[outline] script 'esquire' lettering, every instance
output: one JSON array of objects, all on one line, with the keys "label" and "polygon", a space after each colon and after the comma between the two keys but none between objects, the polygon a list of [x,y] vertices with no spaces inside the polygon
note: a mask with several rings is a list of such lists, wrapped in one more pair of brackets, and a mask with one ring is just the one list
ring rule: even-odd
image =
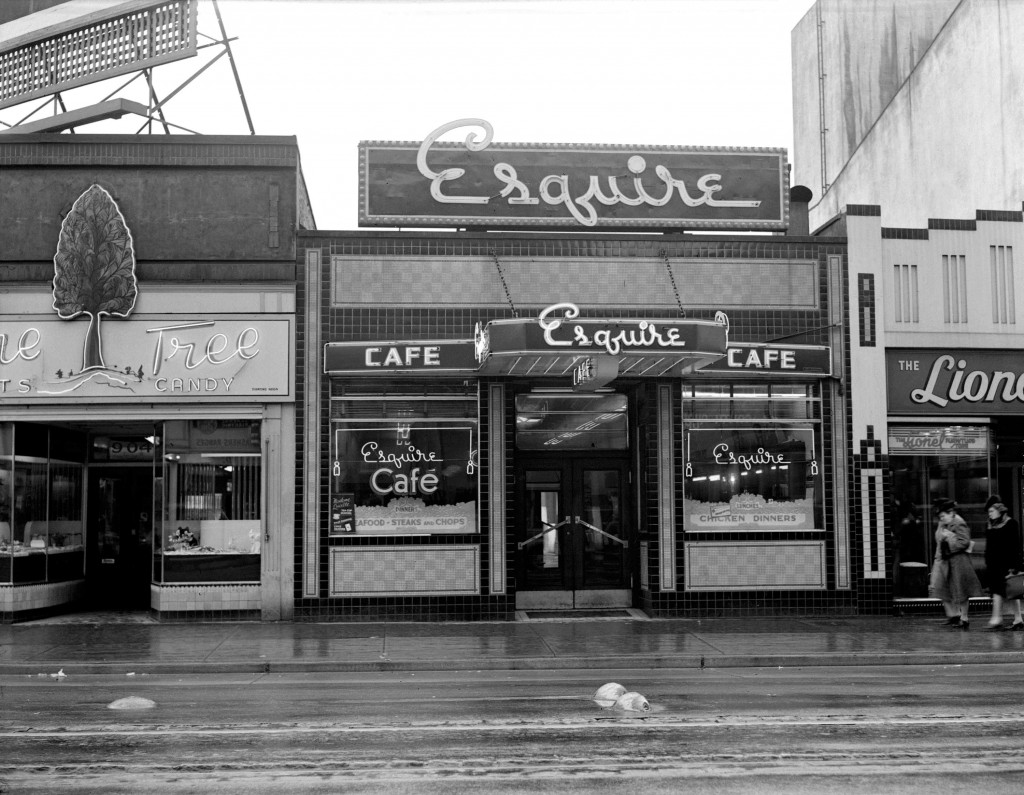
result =
[{"label": "script 'esquire' lettering", "polygon": [[[687,208],[700,206],[757,208],[762,203],[758,200],[722,200],[714,198],[714,194],[722,190],[720,173],[703,174],[695,183],[701,194],[693,198],[682,180],[675,179],[667,168],[657,164],[653,170],[664,186],[664,193],[659,196],[652,195],[642,182],[641,175],[647,168],[646,160],[637,154],[627,159],[627,168],[633,176],[633,196],[626,195],[618,185],[618,176],[607,176],[607,193],[601,185],[599,175],[590,175],[588,190],[573,198],[566,174],[549,174],[540,181],[537,196],[532,195],[528,186],[519,179],[515,168],[508,163],[498,162],[493,167],[494,176],[503,184],[499,196],[512,205],[536,205],[543,201],[546,205],[563,205],[576,221],[585,226],[597,226],[598,214],[593,202],[608,207],[620,204],[628,206],[646,205],[660,207],[669,203],[676,193]],[[463,143],[469,152],[478,152],[488,148],[493,138],[493,126],[484,119],[466,118],[447,123],[430,133],[422,142],[417,153],[417,167],[421,175],[431,181],[430,194],[436,202],[446,204],[487,204],[495,197],[445,194],[442,189],[445,182],[453,182],[466,174],[465,169],[454,167],[435,172],[426,161],[431,147],[441,135],[462,127],[478,126],[485,131],[482,140],[471,131]]]},{"label": "script 'esquire' lettering", "polygon": [[561,310],[564,319],[572,320],[579,316],[580,310],[576,305],[567,302],[550,305],[538,315],[538,323],[544,331],[544,338],[547,345],[563,347],[575,345],[603,347],[610,355],[617,355],[623,348],[660,346],[668,348],[673,347],[686,347],[686,341],[680,338],[680,329],[671,327],[663,331],[658,329],[655,323],[644,320],[639,321],[636,327],[631,329],[599,329],[589,336],[581,325],[573,325],[573,339],[559,339],[553,333],[562,326],[563,319],[550,317]]},{"label": "script 'esquire' lettering", "polygon": [[755,465],[762,465],[767,464],[771,465],[786,464],[784,454],[774,454],[760,446],[756,452],[749,455],[736,454],[731,451],[728,444],[720,443],[713,448],[712,453],[716,464],[723,465],[737,464],[742,465],[747,472]]},{"label": "script 'esquire' lettering", "polygon": [[382,451],[377,441],[370,441],[362,445],[360,452],[365,463],[380,463],[389,464],[393,467],[401,469],[407,463],[443,463],[444,459],[438,457],[435,452],[421,450],[410,443],[405,445],[406,450],[398,453]]}]

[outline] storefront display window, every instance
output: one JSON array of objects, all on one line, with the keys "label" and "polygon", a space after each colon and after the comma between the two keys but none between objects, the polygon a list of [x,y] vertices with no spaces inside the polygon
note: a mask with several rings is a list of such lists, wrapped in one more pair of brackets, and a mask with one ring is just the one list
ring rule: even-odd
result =
[{"label": "storefront display window", "polygon": [[345,397],[332,400],[330,524],[328,533],[335,538],[353,535],[400,536],[455,534],[474,534],[478,532],[478,482],[479,460],[475,396],[454,390],[450,395],[440,386],[433,395],[400,394],[393,384],[391,394],[376,393],[372,384],[349,388]]},{"label": "storefront display window", "polygon": [[10,584],[12,579],[14,540],[12,521],[13,485],[13,423],[0,423],[0,584]]},{"label": "storefront display window", "polygon": [[476,471],[478,466],[475,423],[449,420],[391,420],[354,423],[334,423],[332,437],[331,536],[355,533],[375,535],[477,533]]},{"label": "storefront display window", "polygon": [[941,498],[953,499],[971,531],[973,546],[970,557],[982,583],[986,582],[984,569],[985,533],[987,522],[985,502],[993,491],[994,449],[989,428],[984,426],[955,426],[891,425],[888,433],[893,495],[893,512],[890,522],[894,552],[894,585],[897,598],[928,598],[928,574],[935,555],[934,534],[939,519],[933,505]]},{"label": "storefront display window", "polygon": [[700,384],[683,386],[685,479],[684,504],[684,527],[687,533],[820,531],[824,528],[822,474],[816,418],[818,402],[810,385],[799,384]]},{"label": "storefront display window", "polygon": [[728,531],[800,531],[821,529],[820,506],[821,483],[820,468],[815,452],[813,427],[744,424],[743,426],[701,427],[688,429],[686,433],[686,487],[684,499],[684,522],[687,532]]},{"label": "storefront display window", "polygon": [[818,400],[812,385],[799,383],[745,384],[698,384],[685,384],[682,389],[684,417],[690,420],[713,419],[773,419],[784,420],[817,419]]},{"label": "storefront display window", "polygon": [[156,535],[154,580],[166,583],[259,581],[262,528],[262,458],[260,450],[260,423],[242,420],[198,421],[166,421],[160,448],[162,471],[158,479],[160,530]]},{"label": "storefront display window", "polygon": [[79,435],[72,432],[24,423],[2,423],[0,427],[0,582],[20,584],[54,582],[82,577],[84,568],[82,501],[84,448]]}]

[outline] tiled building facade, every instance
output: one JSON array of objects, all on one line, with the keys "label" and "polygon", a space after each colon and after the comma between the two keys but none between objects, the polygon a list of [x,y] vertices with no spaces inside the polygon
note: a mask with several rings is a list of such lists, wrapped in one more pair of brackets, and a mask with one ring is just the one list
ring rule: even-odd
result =
[{"label": "tiled building facade", "polygon": [[[685,236],[340,232],[300,234],[299,425],[297,463],[307,474],[297,483],[295,555],[297,620],[378,620],[511,619],[521,610],[635,608],[654,616],[886,612],[890,596],[872,580],[860,528],[848,512],[848,405],[853,389],[847,363],[845,240],[780,236]],[[709,323],[726,313],[730,355],[702,369],[660,376],[628,371],[588,396],[575,389],[571,372],[532,370],[520,361],[497,373],[479,358],[441,375],[410,371],[398,352],[434,343],[481,340],[481,329],[532,323],[550,306],[578,306],[580,320],[615,323],[672,318]],[[409,532],[358,521],[379,499],[361,487],[343,449],[375,427],[371,450],[385,435],[433,418],[436,424],[465,422],[475,436],[476,532],[432,532],[408,519]],[[331,366],[332,345],[370,361],[392,351],[394,367]],[[542,443],[531,428],[549,428]],[[615,507],[596,508],[597,494]]]}]

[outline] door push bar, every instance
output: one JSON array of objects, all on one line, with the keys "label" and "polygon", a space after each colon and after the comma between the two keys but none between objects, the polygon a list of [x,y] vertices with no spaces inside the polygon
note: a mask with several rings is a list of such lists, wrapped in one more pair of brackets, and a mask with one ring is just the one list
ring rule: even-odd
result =
[{"label": "door push bar", "polygon": [[570,517],[566,516],[562,522],[552,525],[542,522],[546,529],[535,535],[521,542],[519,542],[517,548],[521,549],[525,546],[539,539],[545,535],[556,530],[565,525],[570,523]]},{"label": "door push bar", "polygon": [[628,541],[617,537],[600,529],[589,523],[582,520],[579,516],[575,516],[574,519],[575,523],[583,526],[598,533],[599,534],[616,542],[622,544],[623,548],[628,548]]}]

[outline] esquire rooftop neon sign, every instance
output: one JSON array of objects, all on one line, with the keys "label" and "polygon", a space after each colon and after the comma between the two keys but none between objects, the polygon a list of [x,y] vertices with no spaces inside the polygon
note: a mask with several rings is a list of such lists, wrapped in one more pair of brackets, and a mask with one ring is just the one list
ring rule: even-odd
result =
[{"label": "esquire rooftop neon sign", "polygon": [[[546,226],[597,228],[605,227],[785,229],[788,214],[786,154],[784,149],[759,149],[571,144],[494,144],[492,124],[481,118],[468,118],[449,122],[432,131],[420,142],[361,142],[360,147],[360,226],[403,225],[505,227]],[[462,143],[440,142],[439,137],[462,128],[471,128]]]}]

